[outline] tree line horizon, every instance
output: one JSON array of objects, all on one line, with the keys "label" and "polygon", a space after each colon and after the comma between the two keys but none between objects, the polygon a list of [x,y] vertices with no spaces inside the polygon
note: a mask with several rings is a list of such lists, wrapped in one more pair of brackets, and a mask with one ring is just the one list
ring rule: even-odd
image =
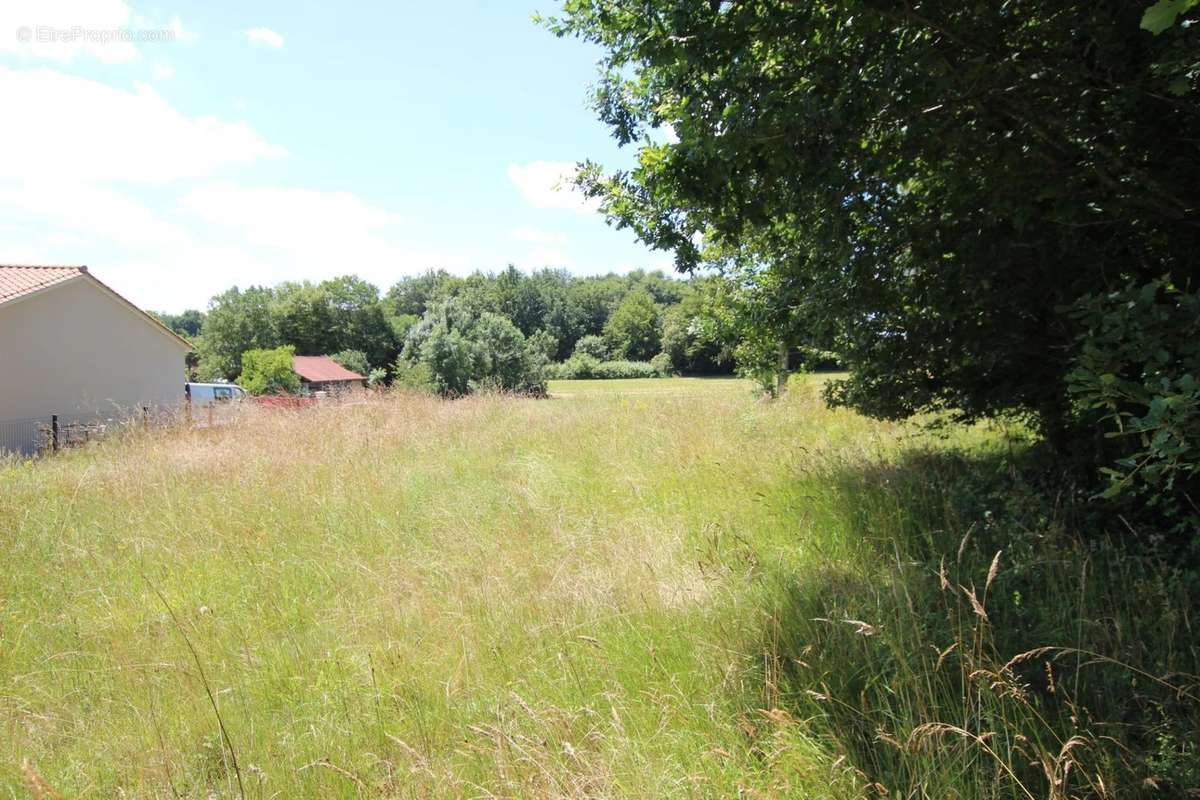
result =
[{"label": "tree line horizon", "polygon": [[[513,347],[536,349],[542,367],[560,367],[554,377],[608,377],[598,365],[606,362],[647,364],[656,358],[655,370],[627,368],[630,377],[654,374],[733,374],[739,361],[739,322],[736,303],[727,281],[719,275],[674,276],[656,270],[577,276],[564,269],[546,268],[527,273],[511,265],[498,272],[477,271],[462,277],[437,268],[402,277],[385,291],[352,274],[319,281],[285,281],[272,286],[235,286],[211,298],[205,310],[188,309],[180,313],[153,312],[159,321],[194,344],[188,375],[197,380],[235,380],[242,374],[244,353],[288,347],[297,355],[323,355],[376,380],[393,380],[422,358],[416,352],[438,325],[467,332],[482,321],[493,326],[484,339],[513,341]],[[409,348],[409,359],[402,361],[408,339],[415,334],[422,341]],[[446,393],[464,394],[470,387],[461,381]]]}]

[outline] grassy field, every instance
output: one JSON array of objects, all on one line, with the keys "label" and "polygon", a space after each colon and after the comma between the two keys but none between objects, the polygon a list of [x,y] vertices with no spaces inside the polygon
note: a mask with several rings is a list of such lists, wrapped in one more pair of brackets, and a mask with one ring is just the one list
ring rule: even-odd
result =
[{"label": "grassy field", "polygon": [[[815,379],[799,381],[781,401],[761,402],[738,380],[555,382],[550,400],[479,397],[450,401],[400,394],[353,406],[250,413],[232,427],[110,442],[40,462],[0,467],[0,797],[341,797],[998,797],[1132,796],[1151,777],[1166,791],[1187,782],[1196,688],[1182,674],[1198,662],[1191,618],[1147,618],[1143,603],[1187,609],[1165,569],[1093,551],[1086,559],[1048,540],[1058,521],[1002,464],[1020,442],[980,429],[947,440],[823,407]],[[1163,708],[1159,723],[1140,717],[1146,707]],[[1038,645],[1074,648],[1023,656]],[[1122,713],[1122,728],[1097,725]]]},{"label": "grassy field", "polygon": [[750,384],[744,380],[733,378],[701,377],[678,377],[670,379],[583,380],[555,380],[549,382],[549,391],[553,397],[565,398],[606,394],[635,395],[658,395],[671,397],[688,396],[701,396],[710,398],[719,395],[727,397],[731,395],[745,398],[750,389]]}]

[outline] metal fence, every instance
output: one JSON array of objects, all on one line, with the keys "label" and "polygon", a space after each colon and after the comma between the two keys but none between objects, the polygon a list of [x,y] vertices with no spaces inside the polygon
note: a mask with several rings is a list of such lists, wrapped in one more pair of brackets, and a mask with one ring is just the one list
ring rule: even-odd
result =
[{"label": "metal fence", "polygon": [[142,415],[115,417],[100,416],[93,414],[49,414],[42,416],[31,416],[10,420],[0,420],[0,457],[10,453],[28,457],[85,444],[117,429],[150,421],[148,411],[143,411]]},{"label": "metal fence", "polygon": [[36,455],[41,448],[44,428],[53,424],[52,416],[0,420],[0,453],[7,452],[25,456]]},{"label": "metal fence", "polygon": [[[83,444],[110,434],[129,429],[162,430],[177,428],[198,429],[222,427],[235,421],[244,409],[255,407],[276,410],[297,410],[320,404],[321,398],[293,397],[260,397],[241,403],[228,401],[203,403],[186,402],[177,408],[145,408],[135,411],[110,412],[106,415],[88,414],[53,414],[23,418],[0,419],[0,457],[13,454],[23,457],[34,457]],[[343,402],[342,398],[331,398],[329,402]]]},{"label": "metal fence", "polygon": [[0,420],[0,454],[13,453],[22,456],[34,456],[68,447],[77,446],[102,436],[109,430],[122,424],[117,420],[88,415],[49,414],[44,416]]}]

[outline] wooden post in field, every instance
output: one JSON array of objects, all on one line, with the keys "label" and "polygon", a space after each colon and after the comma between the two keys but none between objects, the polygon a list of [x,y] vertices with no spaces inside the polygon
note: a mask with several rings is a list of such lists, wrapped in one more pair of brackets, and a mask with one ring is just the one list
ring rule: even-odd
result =
[{"label": "wooden post in field", "polygon": [[147,406],[142,406],[142,427],[144,432],[148,431],[149,414],[149,410]]},{"label": "wooden post in field", "polygon": [[59,425],[57,413],[52,415],[51,428],[52,439],[51,448],[52,452],[57,452],[59,445],[58,438],[59,440]]},{"label": "wooden post in field", "polygon": [[782,396],[786,390],[788,377],[788,358],[789,348],[785,342],[780,342],[778,348],[777,375],[777,385],[776,396]]},{"label": "wooden post in field", "polygon": [[192,405],[190,384],[185,384],[185,416],[186,424],[189,429],[192,427]]}]

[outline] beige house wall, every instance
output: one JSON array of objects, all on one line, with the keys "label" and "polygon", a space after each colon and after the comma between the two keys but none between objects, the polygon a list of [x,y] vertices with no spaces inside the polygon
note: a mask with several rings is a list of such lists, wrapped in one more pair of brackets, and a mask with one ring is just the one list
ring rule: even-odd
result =
[{"label": "beige house wall", "polygon": [[126,302],[85,276],[0,306],[0,420],[51,415],[113,417],[137,412],[142,406],[178,408],[184,397],[186,347],[164,330],[158,329]]}]

